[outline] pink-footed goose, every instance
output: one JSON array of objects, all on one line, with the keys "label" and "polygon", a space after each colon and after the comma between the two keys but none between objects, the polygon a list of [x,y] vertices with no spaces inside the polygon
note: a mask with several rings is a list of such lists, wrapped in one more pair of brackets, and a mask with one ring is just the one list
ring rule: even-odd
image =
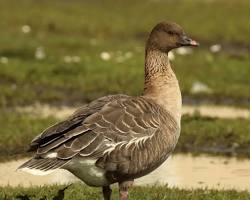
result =
[{"label": "pink-footed goose", "polygon": [[199,44],[186,36],[182,28],[175,23],[169,22],[161,22],[155,26],[151,32],[146,45],[145,68],[145,82],[143,95],[135,97],[124,95],[111,95],[100,98],[78,109],[69,118],[46,129],[31,142],[29,151],[35,151],[34,157],[19,167],[19,169],[38,175],[48,174],[58,168],[66,169],[90,186],[98,186],[103,188],[103,195],[105,200],[111,200],[111,192],[110,185],[114,183],[119,183],[119,194],[121,200],[126,200],[128,195],[128,189],[132,185],[133,180],[149,173],[161,165],[174,150],[180,134],[181,107],[182,101],[178,81],[170,65],[168,57],[168,52],[173,49],[183,46],[196,46]]}]

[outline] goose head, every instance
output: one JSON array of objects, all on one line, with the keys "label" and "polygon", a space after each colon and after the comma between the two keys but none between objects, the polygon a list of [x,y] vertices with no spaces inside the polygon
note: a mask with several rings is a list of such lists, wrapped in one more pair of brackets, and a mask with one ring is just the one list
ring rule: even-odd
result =
[{"label": "goose head", "polygon": [[173,22],[161,22],[156,25],[152,30],[149,36],[147,43],[147,49],[155,50],[159,50],[162,52],[166,52],[166,53],[173,49],[184,46],[199,46],[199,43],[194,40],[193,40],[186,35],[182,27],[179,25]]}]

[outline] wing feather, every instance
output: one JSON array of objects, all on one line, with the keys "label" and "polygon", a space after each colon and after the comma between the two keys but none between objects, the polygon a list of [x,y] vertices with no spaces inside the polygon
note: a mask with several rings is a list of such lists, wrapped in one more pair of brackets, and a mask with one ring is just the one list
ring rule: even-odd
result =
[{"label": "wing feather", "polygon": [[[148,139],[152,137],[159,129],[161,122],[159,118],[159,106],[153,102],[142,97],[131,97],[123,95],[114,95],[98,99],[87,105],[77,110],[74,114],[64,121],[58,123],[44,131],[31,142],[31,149],[37,152],[36,156],[42,158],[46,158],[46,162],[43,162],[42,159],[38,159],[29,163],[29,167],[40,166],[36,168],[46,171],[57,166],[61,166],[75,156],[98,158],[98,165],[112,170],[120,168],[125,169],[124,167],[131,158],[135,159],[146,154],[140,151],[145,148],[148,143]],[[45,157],[49,154],[55,152],[56,158],[51,162]],[[56,162],[55,159],[60,160],[64,162]],[[134,151],[139,149],[137,155]],[[105,159],[109,163],[105,165]],[[123,165],[117,165],[117,163],[123,163]],[[145,151],[150,151],[153,149],[149,149]]]}]

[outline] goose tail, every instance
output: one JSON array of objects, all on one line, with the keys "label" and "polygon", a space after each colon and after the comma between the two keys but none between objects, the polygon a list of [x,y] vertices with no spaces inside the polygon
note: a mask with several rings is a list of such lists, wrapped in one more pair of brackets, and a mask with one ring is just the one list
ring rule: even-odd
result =
[{"label": "goose tail", "polygon": [[56,158],[33,158],[24,163],[16,169],[19,170],[24,171],[30,173],[34,175],[41,175],[39,176],[47,175],[51,173],[55,170],[62,167],[64,165],[69,161],[67,160],[60,160]]}]

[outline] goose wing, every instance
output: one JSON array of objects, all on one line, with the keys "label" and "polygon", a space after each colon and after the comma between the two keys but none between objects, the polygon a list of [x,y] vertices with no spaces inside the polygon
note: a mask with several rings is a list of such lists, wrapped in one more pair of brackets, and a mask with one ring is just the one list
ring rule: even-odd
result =
[{"label": "goose wing", "polygon": [[39,148],[44,147],[50,144],[51,144],[48,148],[54,148],[52,144],[53,143],[56,145],[57,141],[61,142],[60,141],[64,138],[65,140],[69,139],[70,136],[73,136],[73,134],[78,134],[75,132],[81,132],[81,128],[84,133],[84,128],[82,124],[85,119],[91,115],[101,110],[104,105],[116,99],[128,98],[127,97],[129,96],[123,95],[110,95],[108,96],[102,97],[90,103],[83,106],[78,109],[70,116],[65,120],[55,124],[50,127],[46,129],[40,134],[34,138],[30,144],[28,151],[37,151]]},{"label": "goose wing", "polygon": [[[105,168],[108,166],[104,166],[105,160],[101,159],[105,157],[113,151],[118,153],[119,146],[124,144],[133,149],[134,145],[138,145],[143,144],[144,141],[158,131],[161,123],[160,114],[162,110],[158,105],[142,97],[131,97],[123,95],[115,95],[102,98],[95,101],[86,106],[79,109],[70,117],[66,120],[55,125],[47,129],[32,141],[30,150],[36,151],[35,159],[54,159],[67,162],[75,156],[94,158],[99,159],[98,166]],[[122,162],[123,155],[116,153],[120,158],[115,160],[114,162]],[[39,170],[42,166],[36,166]],[[27,163],[23,165],[27,168]],[[47,164],[42,163],[43,166]]]},{"label": "goose wing", "polygon": [[40,135],[33,140],[31,144],[31,149],[36,149],[37,156],[42,156],[52,153],[57,153],[57,158],[62,159],[70,159],[76,155],[98,157],[105,152],[105,150],[110,149],[119,143],[135,141],[137,139],[147,137],[153,134],[159,127],[158,107],[154,106],[151,102],[139,97],[128,97],[120,96],[115,98],[102,99],[92,103],[91,105],[84,107],[74,113],[69,119],[59,123],[47,129]]}]

